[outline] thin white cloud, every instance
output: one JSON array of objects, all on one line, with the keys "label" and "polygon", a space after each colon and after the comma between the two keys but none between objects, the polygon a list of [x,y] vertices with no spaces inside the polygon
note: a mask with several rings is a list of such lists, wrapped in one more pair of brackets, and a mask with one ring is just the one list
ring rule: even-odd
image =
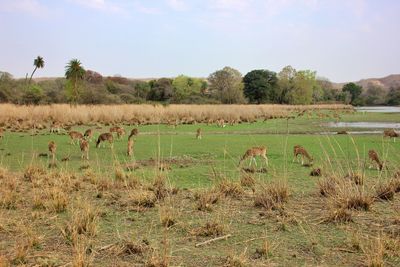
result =
[{"label": "thin white cloud", "polygon": [[184,11],[188,9],[188,7],[186,3],[182,0],[166,0],[167,5],[171,8],[177,11]]},{"label": "thin white cloud", "polygon": [[0,3],[0,11],[5,12],[21,12],[30,14],[36,16],[41,16],[49,14],[49,11],[47,7],[43,5],[37,0],[1,0]]},{"label": "thin white cloud", "polygon": [[160,9],[153,7],[146,6],[141,3],[140,1],[136,1],[133,6],[134,8],[137,12],[149,15],[157,15],[161,13]]},{"label": "thin white cloud", "polygon": [[119,13],[123,12],[123,9],[117,4],[115,2],[103,0],[70,0],[73,2],[81,6],[91,9],[99,10],[109,12],[115,13]]}]

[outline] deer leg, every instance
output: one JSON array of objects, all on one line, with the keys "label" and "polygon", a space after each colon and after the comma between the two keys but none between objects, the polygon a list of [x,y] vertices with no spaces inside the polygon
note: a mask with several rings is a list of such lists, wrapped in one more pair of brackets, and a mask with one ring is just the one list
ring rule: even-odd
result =
[{"label": "deer leg", "polygon": [[304,165],[304,156],[301,156],[301,165]]},{"label": "deer leg", "polygon": [[263,157],[265,160],[266,165],[268,168],[268,158],[265,154]]},{"label": "deer leg", "polygon": [[253,157],[254,162],[256,167],[257,167],[257,162],[255,157]]}]

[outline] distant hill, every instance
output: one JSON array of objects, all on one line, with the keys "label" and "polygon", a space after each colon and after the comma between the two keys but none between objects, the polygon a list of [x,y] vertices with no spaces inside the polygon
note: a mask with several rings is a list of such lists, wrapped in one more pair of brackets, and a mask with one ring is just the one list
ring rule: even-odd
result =
[{"label": "distant hill", "polygon": [[[373,78],[363,79],[353,83],[360,85],[364,88],[366,88],[371,84],[381,87],[386,90],[388,90],[392,87],[396,87],[396,88],[400,87],[400,74],[394,74],[381,78]],[[339,89],[341,89],[345,83],[333,83],[334,88]]]}]

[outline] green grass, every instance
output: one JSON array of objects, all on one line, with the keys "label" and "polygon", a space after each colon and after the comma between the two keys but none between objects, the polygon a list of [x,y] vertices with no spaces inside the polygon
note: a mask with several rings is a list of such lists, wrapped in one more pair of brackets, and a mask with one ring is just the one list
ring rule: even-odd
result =
[{"label": "green grass", "polygon": [[[280,266],[352,266],[365,263],[366,256],[375,252],[368,250],[367,244],[380,235],[387,241],[384,259],[391,267],[400,264],[400,244],[396,238],[400,231],[396,222],[400,202],[398,192],[392,202],[374,202],[370,211],[352,211],[353,222],[341,224],[323,223],[328,211],[328,199],[318,196],[317,177],[309,177],[311,169],[292,162],[294,144],[302,144],[314,158],[313,168],[321,168],[323,173],[344,176],[350,169],[366,174],[365,190],[372,194],[377,183],[388,179],[400,162],[400,142],[393,143],[379,135],[322,135],[317,132],[336,131],[320,126],[326,119],[300,117],[293,120],[272,120],[250,124],[243,124],[219,128],[214,125],[180,125],[176,129],[163,125],[139,126],[140,134],[135,138],[134,159],[126,156],[126,136],[121,140],[116,140],[113,148],[95,148],[94,141],[90,145],[90,168],[98,177],[111,181],[117,166],[137,160],[142,162],[151,159],[174,159],[170,170],[161,172],[153,166],[143,166],[132,172],[126,172],[132,177],[136,177],[148,187],[156,175],[165,176],[169,185],[180,189],[179,193],[156,203],[155,207],[138,210],[133,204],[126,204],[129,194],[136,192],[134,188],[127,188],[118,181],[99,195],[99,189],[86,179],[86,170],[80,171],[78,167],[87,164],[81,160],[78,146],[70,145],[68,136],[52,134],[42,131],[35,135],[28,133],[6,133],[0,144],[0,161],[2,166],[16,172],[22,172],[29,164],[48,166],[49,159],[36,156],[40,153],[47,153],[47,143],[53,139],[57,144],[57,171],[75,174],[67,179],[61,179],[51,173],[47,182],[52,184],[52,179],[62,182],[70,200],[66,211],[58,214],[45,210],[33,210],[31,206],[32,185],[24,180],[22,175],[16,175],[18,198],[15,209],[0,208],[0,257],[4,253],[8,259],[13,259],[15,253],[14,246],[24,238],[20,224],[31,228],[42,236],[41,246],[27,251],[29,264],[38,263],[38,255],[46,255],[60,265],[71,263],[72,247],[60,234],[60,227],[64,226],[77,203],[88,203],[99,209],[98,235],[91,238],[91,250],[97,251],[93,266],[128,266],[145,264],[152,255],[117,255],[113,249],[100,250],[103,246],[129,241],[138,242],[145,238],[156,254],[162,254],[165,249],[172,266],[222,266],[228,257],[243,255],[245,266],[264,266],[269,264]],[[267,173],[257,173],[252,176],[259,182],[286,181],[290,191],[289,199],[282,210],[267,211],[254,207],[252,191],[248,190],[239,198],[223,197],[207,212],[197,210],[195,197],[198,190],[208,190],[217,184],[220,179],[239,181],[241,173],[237,165],[240,157],[249,147],[263,145],[268,148],[269,167]],[[230,238],[196,248],[195,244],[213,238],[196,236],[192,231],[210,221],[216,221],[226,228],[224,234],[232,234]],[[373,114],[369,116],[354,114],[342,116],[341,121],[396,121],[396,116],[385,114]],[[375,149],[389,167],[382,172],[368,168],[367,154],[369,149]],[[176,214],[176,224],[167,230],[160,225],[160,209],[165,206],[172,207]],[[267,257],[255,258],[255,250],[261,248],[266,239],[272,248]],[[361,239],[362,249],[355,249],[351,240],[354,235]],[[195,132],[200,126],[203,130],[203,137],[200,141],[195,138]],[[69,162],[61,162],[61,158],[70,155]],[[7,183],[0,179],[0,186],[6,188]],[[83,131],[87,126],[80,126],[73,129]],[[97,135],[109,128],[96,129]],[[78,189],[72,189],[75,182],[80,184]],[[127,132],[133,127],[124,126]],[[258,159],[258,168],[262,162]]]}]

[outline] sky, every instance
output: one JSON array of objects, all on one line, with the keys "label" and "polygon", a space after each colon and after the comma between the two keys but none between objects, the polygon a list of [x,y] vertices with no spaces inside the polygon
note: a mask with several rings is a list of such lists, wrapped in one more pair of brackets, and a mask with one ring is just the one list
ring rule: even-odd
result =
[{"label": "sky", "polygon": [[66,63],[72,59],[79,59],[85,69],[95,70],[105,76],[120,75],[133,78],[174,77],[181,74],[205,78],[211,73],[226,66],[238,69],[243,75],[254,69],[266,69],[278,72],[285,66],[290,65],[298,70],[308,69],[317,71],[317,75],[335,82],[357,81],[363,78],[381,77],[400,73],[400,1],[396,0],[0,0],[0,71],[7,71],[15,77],[22,77],[33,71],[33,59],[40,55],[45,59],[45,68],[37,71],[35,77],[63,77]]}]

